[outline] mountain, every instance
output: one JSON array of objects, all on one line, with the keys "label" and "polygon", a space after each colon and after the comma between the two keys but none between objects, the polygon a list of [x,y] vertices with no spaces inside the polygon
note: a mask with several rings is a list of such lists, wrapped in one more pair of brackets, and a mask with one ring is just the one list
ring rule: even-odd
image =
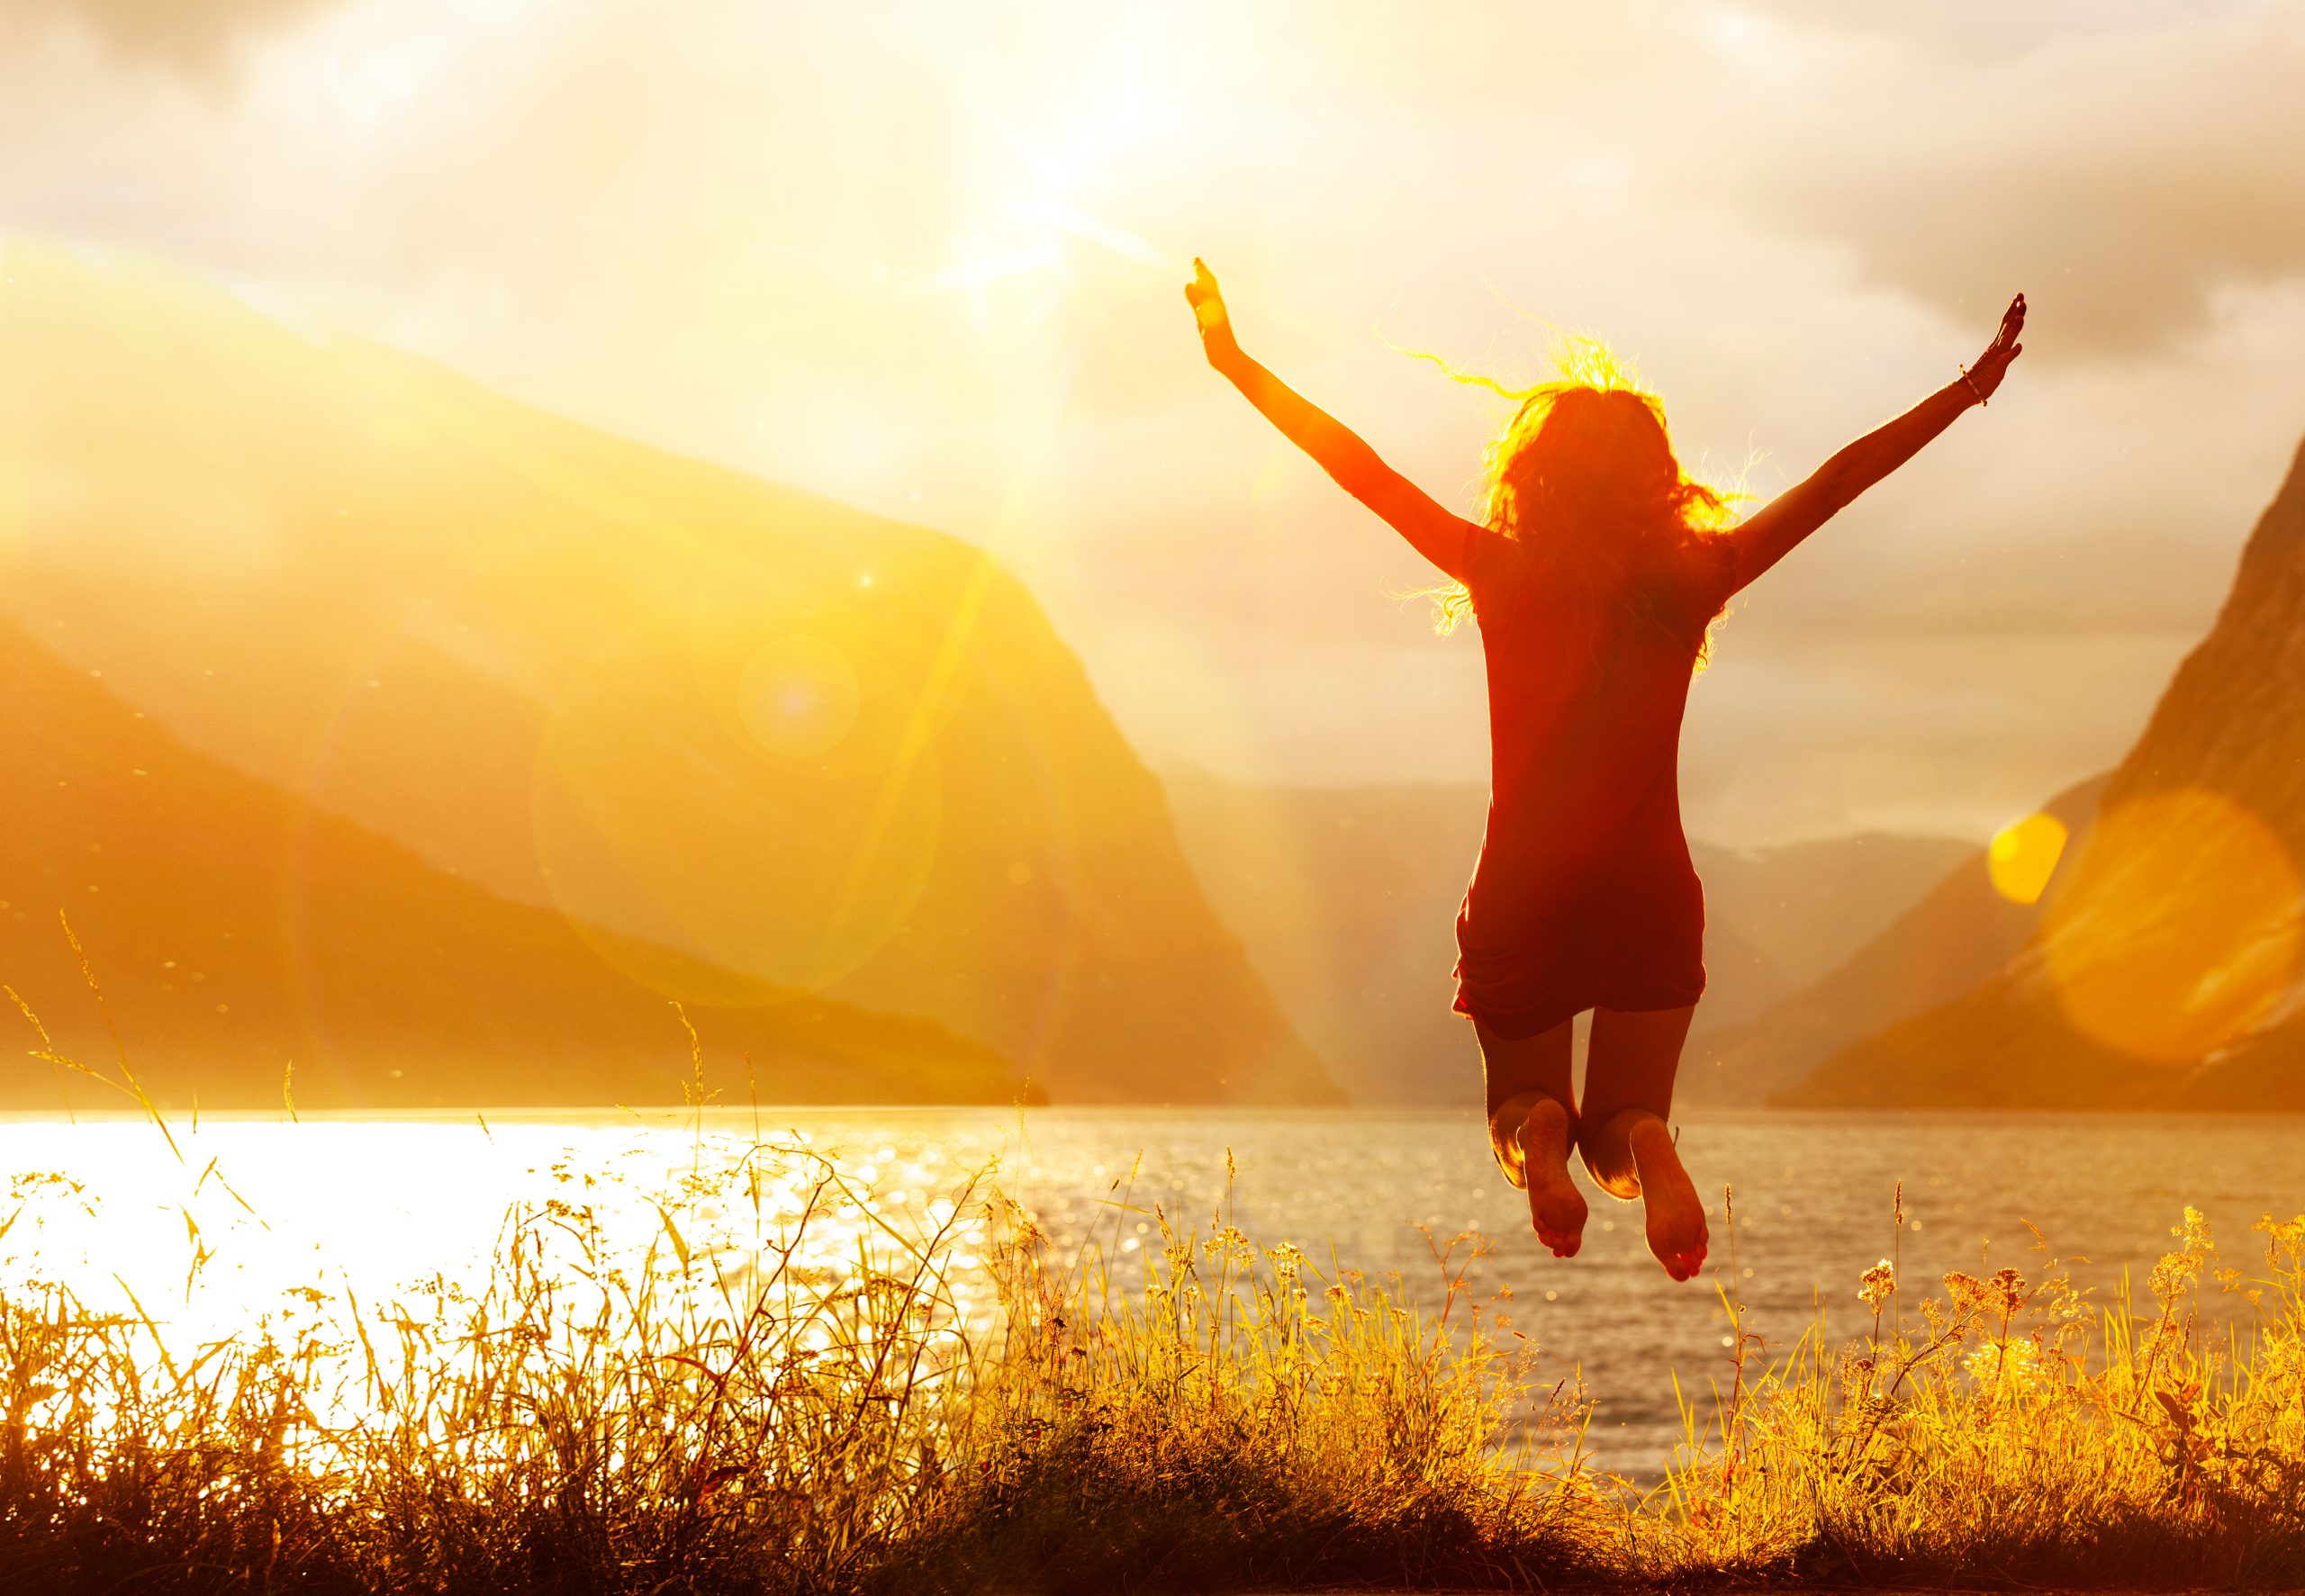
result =
[{"label": "mountain", "polygon": [[519,405],[418,358],[285,322],[215,287],[137,260],[105,263],[11,239],[0,266],[0,612],[197,749],[505,899],[560,913],[606,959],[664,996],[733,1006],[802,993],[931,1019],[1006,1056],[1060,1100],[1329,1100],[1335,1090],[1205,899],[1178,845],[1164,798],[1031,596],[985,552],[954,538],[606,436]]},{"label": "mountain", "polygon": [[1486,789],[1442,783],[1320,789],[1238,783],[1180,766],[1163,771],[1183,846],[1222,917],[1241,935],[1254,964],[1293,1022],[1356,1101],[1478,1102],[1481,1077],[1467,1023],[1452,1013],[1453,916],[1481,834]]},{"label": "mountain", "polygon": [[2247,541],[2227,602],[2207,637],[2183,661],[2138,741],[2105,785],[2098,823],[2066,885],[2020,950],[1966,993],[1835,1052],[1786,1099],[1804,1104],[2106,1108],[2233,1108],[2305,1110],[2305,447]]},{"label": "mountain", "polygon": [[[1225,922],[1240,933],[1259,970],[1294,1022],[1357,1099],[1401,1102],[1477,1102],[1480,1081],[1477,1050],[1464,1020],[1451,1012],[1454,917],[1481,840],[1487,789],[1465,783],[1302,788],[1239,783],[1185,767],[1163,771],[1185,849]],[[1750,852],[1693,848],[1706,885],[1708,990],[1696,1025],[1722,1029],[1748,1020],[1853,947],[1906,906],[1964,846],[1943,839],[1863,835]]]},{"label": "mountain", "polygon": [[[1692,848],[1704,884],[1708,920],[1732,927],[1749,944],[1766,949],[1782,996],[1814,981],[1849,957],[1963,861],[1980,854],[1974,843],[1954,837],[1862,832],[1736,852],[1698,843]],[[1769,1000],[1757,986],[1748,1013],[1756,1012]],[[1725,1012],[1704,1017],[1715,1023],[1744,1017]]]},{"label": "mountain", "polygon": [[[610,965],[558,911],[513,903],[427,865],[409,851],[199,753],[8,623],[0,621],[0,975],[66,1055],[110,1073],[123,1055],[148,1091],[167,1105],[279,1108],[285,1087],[300,1107],[346,1108],[681,1102],[692,1079],[688,1038],[667,1000]],[[748,1087],[770,1101],[1008,1101],[1019,1088],[1013,1067],[991,1050],[927,1021],[882,1014],[808,995],[741,1007],[691,1006],[709,1088],[741,1103]],[[18,1064],[0,1073],[0,1107],[121,1106],[104,1088],[48,1064]],[[682,956],[633,942],[622,949],[627,967],[679,969]],[[61,909],[88,960],[85,973],[59,920]],[[38,1033],[11,1014],[28,1047]]]},{"label": "mountain", "polygon": [[1986,849],[1973,847],[1913,905],[1830,971],[1738,1024],[1695,1028],[1685,1057],[1678,1089],[1692,1102],[1756,1104],[1796,1087],[1824,1059],[1851,1043],[1957,996],[1992,974],[2024,944],[2047,905],[2061,894],[2085,844],[2107,778],[2102,775],[2061,792],[2044,809],[2065,827],[2068,840],[2040,897],[2029,905],[2011,900],[1992,883]]}]

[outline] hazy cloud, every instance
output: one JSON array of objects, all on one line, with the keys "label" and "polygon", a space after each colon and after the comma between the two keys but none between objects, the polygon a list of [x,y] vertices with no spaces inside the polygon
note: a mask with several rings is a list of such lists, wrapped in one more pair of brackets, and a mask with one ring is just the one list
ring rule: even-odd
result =
[{"label": "hazy cloud", "polygon": [[342,0],[13,0],[10,8],[18,25],[79,27],[122,57],[196,73],[209,72],[224,64],[236,43],[339,4]]},{"label": "hazy cloud", "polygon": [[1432,640],[1422,614],[1387,597],[1432,579],[1406,547],[1275,438],[1200,362],[1177,288],[1187,257],[1209,257],[1257,353],[1438,495],[1465,507],[1495,407],[1388,347],[1421,346],[1501,375],[1534,378],[1548,322],[1604,330],[1666,394],[1684,451],[1731,472],[1757,447],[1772,492],[1953,374],[2017,287],[2034,297],[2026,361],[1995,401],[1785,564],[1732,619],[1692,732],[1691,797],[1718,835],[1954,816],[2037,798],[2118,753],[2176,654],[2215,609],[2240,541],[2305,429],[2304,13],[2242,0],[1955,0],[1922,8],[1810,0],[1382,9],[1296,0],[1151,7],[692,0],[674,28],[637,0],[0,0],[0,225],[154,252],[447,362],[549,410],[987,543],[1026,574],[1141,748],[1225,770],[1330,780],[1480,774],[1485,749],[1477,642]]},{"label": "hazy cloud", "polygon": [[2036,40],[2029,49],[1984,61],[1934,53],[1908,41],[1872,41],[1817,58],[1787,103],[1750,105],[1766,155],[1740,138],[1700,169],[1700,187],[1725,186],[1750,216],[1849,246],[1864,275],[1975,320],[2021,286],[2047,313],[2037,348],[2045,356],[2129,356],[2197,332],[2212,316],[2220,292],[2305,275],[2305,182],[2299,181],[2305,116],[2305,14],[2249,5],[2219,16],[2165,13],[2155,23],[2101,31]]}]

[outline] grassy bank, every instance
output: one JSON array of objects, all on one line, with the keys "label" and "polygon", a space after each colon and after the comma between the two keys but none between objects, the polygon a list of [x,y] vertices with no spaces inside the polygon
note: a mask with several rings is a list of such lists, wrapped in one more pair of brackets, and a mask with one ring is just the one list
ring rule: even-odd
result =
[{"label": "grassy bank", "polygon": [[[1914,1287],[1885,1264],[1848,1281],[1870,1311],[1853,1341],[1821,1325],[1775,1363],[1740,1357],[1720,1400],[1689,1411],[1691,1450],[1661,1487],[1642,1492],[1583,1467],[1574,1394],[1534,1386],[1511,1331],[1465,1288],[1468,1248],[1437,1249],[1444,1290],[1410,1294],[1238,1232],[1220,1212],[1193,1227],[1116,1189],[1109,1224],[1081,1244],[1057,1248],[985,1177],[896,1222],[833,1160],[806,1147],[764,1144],[698,1163],[659,1203],[656,1237],[640,1252],[611,1246],[577,1171],[558,1196],[508,1215],[487,1277],[375,1304],[312,1291],[228,1338],[177,1346],[160,1314],[91,1311],[63,1284],[21,1277],[0,1299],[0,1585],[10,1591],[1071,1591],[1733,1583],[2269,1588],[2305,1583],[2305,1221],[2260,1227],[2246,1268],[2228,1272],[2190,1213],[2138,1304],[2093,1305],[2051,1264]],[[2251,1343],[2214,1348],[2195,1339],[2201,1293],[2254,1293],[2263,1328]],[[19,1180],[9,1228],[53,1195],[37,1179]],[[1141,1218],[1158,1248],[1123,1255]]]}]

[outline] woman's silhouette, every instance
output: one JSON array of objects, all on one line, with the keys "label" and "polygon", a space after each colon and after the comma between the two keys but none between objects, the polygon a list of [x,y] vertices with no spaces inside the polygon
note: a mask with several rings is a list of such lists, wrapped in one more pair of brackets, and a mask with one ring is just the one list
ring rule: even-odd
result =
[{"label": "woman's silhouette", "polygon": [[[1458,585],[1442,601],[1445,614],[1468,605],[1480,624],[1489,688],[1493,778],[1486,837],[1458,919],[1457,1009],[1472,1018],[1482,1053],[1492,1148],[1510,1180],[1527,1190],[1534,1230],[1558,1257],[1577,1251],[1588,1211],[1567,1168],[1573,1148],[1604,1192],[1644,1202],[1648,1245],[1671,1276],[1686,1280],[1703,1266],[1708,1242],[1704,1213],[1667,1125],[1678,1057],[1704,984],[1702,893],[1681,827],[1677,781],[1677,740],[1689,683],[1724,604],[1823,523],[1993,392],[2017,354],[2026,304],[2019,294],[1978,362],[1906,413],[1842,449],[1808,479],[1734,525],[1722,499],[1682,472],[1656,401],[1625,385],[1568,381],[1530,392],[1491,454],[1491,492],[1483,520],[1455,516],[1387,465],[1367,444],[1241,351],[1215,279],[1199,261],[1187,292],[1208,360],[1284,434]],[[1583,1104],[1571,1091],[1571,1023],[1593,1010]]]}]

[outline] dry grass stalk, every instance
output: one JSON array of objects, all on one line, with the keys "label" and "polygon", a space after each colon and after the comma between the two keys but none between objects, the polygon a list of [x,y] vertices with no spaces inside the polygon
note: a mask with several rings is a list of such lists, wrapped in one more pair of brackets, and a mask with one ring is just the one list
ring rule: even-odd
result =
[{"label": "dry grass stalk", "polygon": [[[235,1335],[180,1346],[153,1313],[93,1311],[66,1284],[20,1275],[0,1292],[0,1577],[9,1591],[814,1592],[1204,1591],[1349,1584],[1454,1589],[1714,1582],[2274,1588],[2305,1582],[2305,1221],[2265,1222],[2263,1272],[2218,1270],[2208,1227],[2191,1210],[2147,1285],[2153,1312],[2092,1308],[2056,1260],[1980,1276],[1956,1272],[1910,1315],[1893,1256],[1859,1282],[1871,1333],[1844,1348],[1820,1320],[1778,1364],[1760,1371],[1734,1288],[1731,1388],[1662,1488],[1643,1493],[1583,1468],[1577,1401],[1551,1393],[1547,1452],[1507,1452],[1508,1421],[1542,1405],[1494,1310],[1467,1288],[1476,1241],[1435,1244],[1438,1303],[1243,1234],[1223,1208],[1199,1230],[1115,1186],[1101,1226],[1061,1252],[984,1170],[897,1224],[835,1159],[795,1140],[709,1157],[701,1123],[689,1170],[655,1199],[656,1233],[637,1258],[609,1243],[587,1171],[562,1168],[563,1194],[508,1215],[486,1278],[466,1288],[438,1280],[385,1304],[306,1291]],[[2255,1339],[2210,1348],[2194,1332],[2203,1288],[2248,1292],[2260,1317]],[[41,1203],[78,1197],[66,1184],[23,1176],[0,1223],[0,1244]],[[194,1228],[189,1294],[212,1255]],[[1157,1249],[1128,1250],[1139,1219],[1157,1230]]]}]

